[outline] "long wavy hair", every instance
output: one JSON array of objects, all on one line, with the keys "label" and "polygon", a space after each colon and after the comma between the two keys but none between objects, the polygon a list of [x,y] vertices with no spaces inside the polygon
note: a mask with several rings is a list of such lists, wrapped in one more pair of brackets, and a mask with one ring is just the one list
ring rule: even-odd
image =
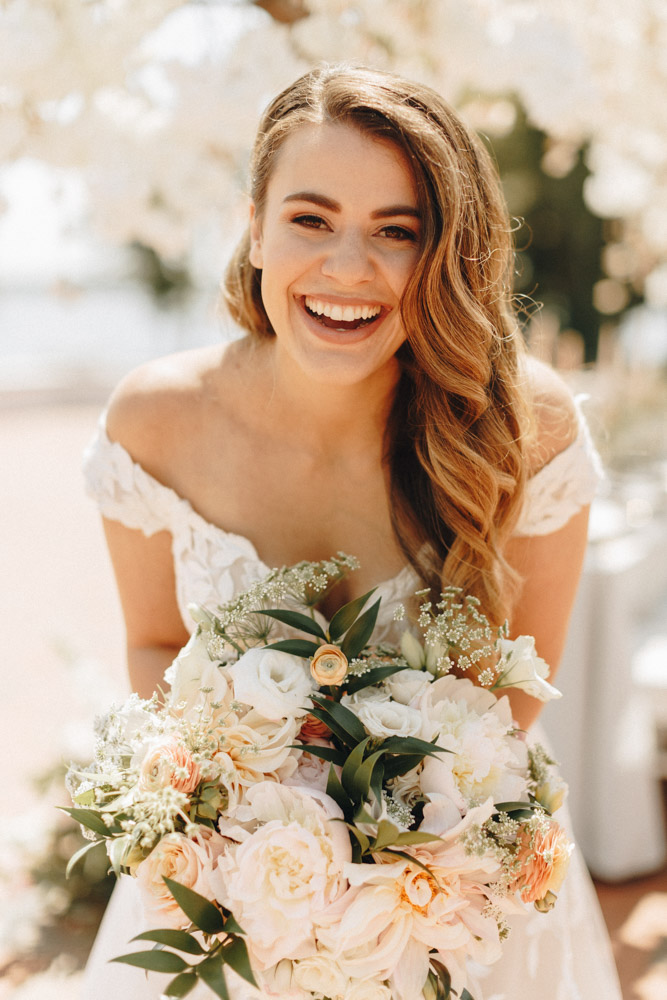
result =
[{"label": "long wavy hair", "polygon": [[[515,579],[502,554],[522,505],[525,477],[524,435],[529,422],[521,360],[523,342],[511,306],[513,258],[511,227],[496,170],[486,150],[439,95],[428,87],[382,72],[342,66],[317,68],[301,77],[272,101],[261,121],[250,164],[250,192],[260,222],[275,159],[285,139],[303,124],[328,122],[345,124],[396,145],[410,162],[416,185],[423,232],[419,262],[406,288],[400,307],[407,338],[397,354],[402,369],[387,427],[385,446],[390,473],[393,528],[404,553],[429,587],[438,592],[443,584],[455,585],[480,598],[488,616],[499,623],[509,614]],[[224,294],[232,317],[255,337],[274,336],[261,296],[261,273],[249,263],[250,233],[245,233],[226,272]]]}]

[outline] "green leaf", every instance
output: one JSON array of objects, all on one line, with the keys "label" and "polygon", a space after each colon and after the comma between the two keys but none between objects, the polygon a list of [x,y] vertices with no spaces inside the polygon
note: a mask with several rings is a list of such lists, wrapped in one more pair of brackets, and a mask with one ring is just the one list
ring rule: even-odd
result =
[{"label": "green leaf", "polygon": [[189,967],[179,955],[161,950],[153,950],[143,952],[137,952],[113,958],[111,961],[130,965],[150,971],[169,973],[181,972]]},{"label": "green leaf", "polygon": [[408,853],[403,851],[385,848],[383,853],[402,858],[422,870],[428,873],[433,879],[438,887],[441,888],[440,884],[437,879],[432,870],[427,866]]},{"label": "green leaf", "polygon": [[303,658],[309,658],[313,656],[319,648],[319,644],[306,640],[295,639],[291,640],[283,640],[267,645],[265,649],[272,649],[282,651]]},{"label": "green leaf", "polygon": [[357,773],[361,767],[364,757],[364,753],[371,737],[367,736],[351,751],[342,769],[341,776],[341,782],[345,791],[353,801],[366,801],[369,784],[364,787],[357,779]]},{"label": "green leaf", "polygon": [[342,635],[350,628],[357,618],[367,600],[370,598],[377,588],[374,589],[360,597],[350,602],[339,609],[332,618],[329,627],[329,635],[333,642]]},{"label": "green leaf", "polygon": [[420,761],[420,759],[414,755],[394,755],[385,758],[384,766],[385,778],[387,780],[398,776],[402,776],[417,766]]},{"label": "green leaf", "polygon": [[434,755],[437,753],[447,753],[452,751],[448,750],[433,743],[422,740],[416,737],[402,737],[392,736],[383,741],[381,749],[386,753],[391,753],[421,755]]},{"label": "green leaf", "polygon": [[225,961],[237,974],[256,987],[258,986],[253,973],[248,954],[246,943],[242,938],[234,937],[231,941],[223,946],[222,955]]},{"label": "green leaf", "polygon": [[142,933],[134,937],[132,940],[145,940],[152,941],[185,952],[189,954],[198,955],[204,954],[204,950],[196,939],[190,934],[182,930],[170,929],[154,929]]},{"label": "green leaf", "polygon": [[163,996],[179,998],[185,997],[194,987],[197,983],[197,975],[193,972],[183,972],[174,978],[163,991]]},{"label": "green leaf", "polygon": [[371,846],[371,842],[367,836],[353,824],[345,823],[352,835],[356,840],[360,847],[362,856],[368,852]]},{"label": "green leaf", "polygon": [[392,664],[386,666],[373,668],[366,673],[359,675],[350,675],[349,680],[345,679],[344,686],[347,694],[353,694],[364,688],[378,683],[397,672],[406,669],[403,665]]},{"label": "green leaf", "polygon": [[373,632],[381,602],[379,598],[364,614],[360,616],[347,632],[341,646],[342,650],[349,659],[353,659],[359,655],[365,647]]},{"label": "green leaf", "polygon": [[332,765],[329,770],[326,792],[339,806],[347,818],[350,814],[353,808],[353,803],[344,790]]},{"label": "green leaf", "polygon": [[337,702],[329,700],[320,695],[313,695],[312,700],[329,718],[333,720],[349,734],[355,740],[355,745],[362,741],[369,735],[357,716],[344,706]]},{"label": "green leaf", "polygon": [[494,807],[497,812],[503,812],[510,813],[518,811],[529,811],[536,810],[541,811],[542,807],[537,803],[522,801],[506,801],[508,802],[495,803]]},{"label": "green leaf", "polygon": [[178,904],[191,921],[200,929],[209,934],[218,934],[224,929],[224,921],[221,912],[208,900],[198,893],[163,875],[164,881]]},{"label": "green leaf", "polygon": [[328,637],[318,623],[309,617],[300,613],[293,611],[278,609],[270,609],[256,612],[256,613],[268,616],[290,626],[318,637],[322,639],[326,642]]},{"label": "green leaf", "polygon": [[373,842],[373,850],[382,850],[383,848],[395,843],[400,831],[394,824],[387,820],[382,820],[378,823],[376,835]]},{"label": "green leaf", "polygon": [[346,760],[346,756],[344,752],[331,747],[323,747],[306,744],[294,744],[289,748],[300,749],[324,760],[338,765],[342,767]]},{"label": "green leaf", "polygon": [[244,930],[240,925],[232,914],[228,913],[225,917],[224,928],[225,933],[230,934],[245,934]]},{"label": "green leaf", "polygon": [[94,842],[89,841],[82,847],[76,851],[74,855],[70,859],[67,865],[66,872],[66,878],[69,878],[72,871],[78,860],[82,857],[89,851],[105,843],[102,839]]},{"label": "green leaf", "polygon": [[353,737],[341,726],[324,710],[320,708],[318,704],[314,703],[309,713],[326,724],[334,735],[349,749],[353,749],[357,744],[358,741]]},{"label": "green leaf", "polygon": [[405,831],[400,833],[393,843],[399,845],[422,844],[442,840],[442,838],[434,834],[423,831]]},{"label": "green leaf", "polygon": [[466,988],[465,987],[462,991],[461,995],[460,1000],[475,1000]]},{"label": "green leaf", "polygon": [[220,954],[212,958],[203,960],[197,967],[197,972],[199,976],[213,991],[222,1000],[230,1000],[224,972],[222,956]]},{"label": "green leaf", "polygon": [[[342,777],[343,783],[355,800],[360,801],[367,800],[373,781],[373,773],[382,756],[382,749],[369,756],[352,771],[347,772],[347,785],[346,781],[346,769],[352,757],[351,754],[344,768]],[[366,741],[358,746],[365,748]],[[377,797],[377,786],[375,790]],[[381,797],[381,787],[379,793]]]},{"label": "green leaf", "polygon": [[63,811],[72,817],[75,821],[106,838],[110,836],[110,829],[102,819],[100,812],[84,808],[58,807]]}]

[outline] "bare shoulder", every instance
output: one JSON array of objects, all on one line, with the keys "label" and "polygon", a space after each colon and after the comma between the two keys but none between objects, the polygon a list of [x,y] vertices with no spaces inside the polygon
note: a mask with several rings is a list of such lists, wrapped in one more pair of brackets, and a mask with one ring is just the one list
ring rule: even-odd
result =
[{"label": "bare shoulder", "polygon": [[527,454],[531,475],[539,470],[574,441],[578,433],[578,419],[575,404],[570,390],[562,378],[549,366],[533,358],[527,358],[525,363],[527,395],[532,414],[532,430],[527,446]]},{"label": "bare shoulder", "polygon": [[119,442],[145,470],[163,479],[161,475],[169,461],[168,457],[178,451],[181,442],[192,434],[200,420],[201,408],[216,394],[226,348],[217,345],[177,353],[153,360],[135,369],[124,377],[112,394],[107,411],[107,432],[111,440]]}]

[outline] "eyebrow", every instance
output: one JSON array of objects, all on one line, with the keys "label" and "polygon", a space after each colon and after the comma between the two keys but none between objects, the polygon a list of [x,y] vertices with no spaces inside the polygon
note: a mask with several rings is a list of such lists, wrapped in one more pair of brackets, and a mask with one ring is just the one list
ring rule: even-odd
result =
[{"label": "eyebrow", "polygon": [[[303,201],[312,203],[336,213],[340,213],[342,209],[340,204],[334,200],[316,192],[302,191],[288,195],[283,199],[283,203],[295,201]],[[404,205],[400,204],[384,207],[371,212],[371,218],[385,218],[399,216],[407,216],[421,219],[421,214],[417,208],[412,205]]]}]

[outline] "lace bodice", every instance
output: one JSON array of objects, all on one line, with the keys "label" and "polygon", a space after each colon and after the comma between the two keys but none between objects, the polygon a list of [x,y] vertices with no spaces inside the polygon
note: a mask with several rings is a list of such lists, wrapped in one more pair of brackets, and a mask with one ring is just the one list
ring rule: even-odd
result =
[{"label": "lace bodice", "polygon": [[[162,530],[171,532],[178,604],[187,629],[194,627],[186,606],[192,602],[212,608],[231,599],[234,595],[265,575],[269,570],[250,540],[211,524],[196,512],[190,503],[146,472],[119,443],[108,439],[103,414],[95,437],[84,454],[84,471],[88,492],[96,500],[102,515],[150,536]],[[593,498],[600,475],[599,462],[584,420],[580,418],[579,434],[571,444],[529,480],[524,507],[517,529],[517,535],[526,536],[547,534],[563,526],[579,509]],[[419,581],[411,566],[406,566],[397,576],[380,584],[376,593],[382,600],[378,629],[384,628],[386,635],[376,634],[378,639],[388,638],[395,607],[418,589]]]}]

